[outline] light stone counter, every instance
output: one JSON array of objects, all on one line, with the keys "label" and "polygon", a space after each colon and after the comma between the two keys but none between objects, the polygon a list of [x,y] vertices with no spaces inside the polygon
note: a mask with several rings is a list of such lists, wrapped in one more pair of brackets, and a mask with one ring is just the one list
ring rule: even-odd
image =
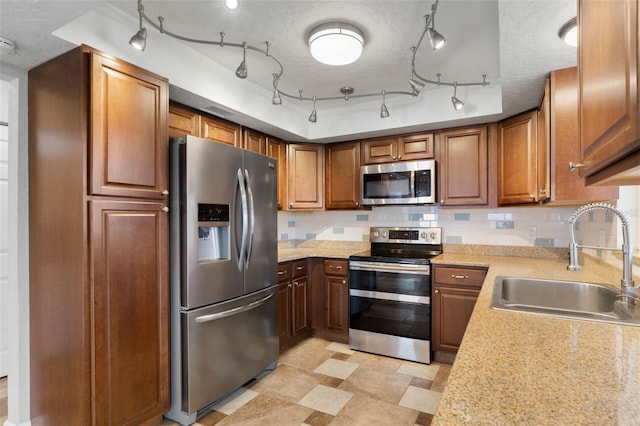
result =
[{"label": "light stone counter", "polygon": [[[448,383],[433,421],[432,425],[640,425],[640,327],[626,326],[547,317],[531,314],[497,311],[490,308],[490,301],[496,275],[502,275],[596,282],[605,283],[605,278],[589,271],[571,272],[566,270],[567,259],[542,259],[445,253],[433,260],[433,264],[448,264],[489,266],[488,273],[449,378]],[[609,283],[619,282],[620,275]]]},{"label": "light stone counter", "polygon": [[289,240],[278,242],[278,262],[302,259],[309,257],[316,257],[346,259],[351,255],[369,250],[370,244],[368,242],[335,241],[319,240]]}]

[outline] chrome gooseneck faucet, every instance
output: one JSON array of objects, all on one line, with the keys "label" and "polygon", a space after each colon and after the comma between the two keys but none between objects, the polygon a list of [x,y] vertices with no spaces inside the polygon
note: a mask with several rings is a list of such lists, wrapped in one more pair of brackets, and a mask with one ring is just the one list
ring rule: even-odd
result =
[{"label": "chrome gooseneck faucet", "polygon": [[[593,203],[582,207],[575,211],[569,218],[570,228],[570,263],[567,267],[568,270],[575,271],[581,270],[578,260],[578,248],[602,249],[609,250],[621,251],[623,256],[623,276],[621,282],[621,287],[622,295],[628,304],[630,298],[640,303],[640,288],[635,287],[632,275],[632,245],[629,236],[629,220],[621,211],[610,205],[602,203]],[[622,225],[623,244],[621,249],[605,247],[578,245],[575,238],[575,223],[580,216],[585,213],[595,210],[605,210],[616,214],[619,218]]]}]

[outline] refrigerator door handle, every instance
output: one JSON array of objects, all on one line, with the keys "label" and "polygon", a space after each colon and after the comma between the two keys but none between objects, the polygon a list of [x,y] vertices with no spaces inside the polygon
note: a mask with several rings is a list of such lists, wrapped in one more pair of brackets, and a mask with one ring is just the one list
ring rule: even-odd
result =
[{"label": "refrigerator door handle", "polygon": [[273,296],[273,292],[267,296],[263,298],[243,306],[238,307],[218,313],[200,316],[195,318],[195,323],[201,323],[208,322],[224,318],[242,313],[256,308],[262,305]]},{"label": "refrigerator door handle", "polygon": [[254,237],[255,221],[255,216],[254,201],[252,189],[251,181],[248,170],[245,168],[245,178],[247,191],[247,195],[249,210],[249,221],[248,242],[246,250],[246,259],[245,268],[248,269],[252,253],[253,241]]},{"label": "refrigerator door handle", "polygon": [[[242,231],[240,249],[237,253],[237,260],[238,268],[241,272],[243,267],[246,249],[246,245],[248,226],[248,214],[247,197],[243,174],[241,169],[238,169],[236,177],[237,179],[236,185],[240,190],[241,199],[242,217]],[[238,245],[236,239],[236,248]],[[235,199],[234,204],[235,206]],[[234,234],[235,236],[235,229]]]}]

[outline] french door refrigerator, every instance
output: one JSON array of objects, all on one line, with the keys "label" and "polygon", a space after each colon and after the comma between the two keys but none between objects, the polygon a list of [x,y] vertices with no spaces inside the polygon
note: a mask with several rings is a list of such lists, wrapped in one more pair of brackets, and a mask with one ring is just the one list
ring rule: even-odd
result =
[{"label": "french door refrigerator", "polygon": [[172,406],[166,416],[184,425],[194,423],[199,411],[236,389],[263,371],[275,367],[278,355],[277,276],[277,211],[276,200],[277,180],[275,159],[220,143],[191,136],[170,140],[170,164],[171,324],[171,376]]}]

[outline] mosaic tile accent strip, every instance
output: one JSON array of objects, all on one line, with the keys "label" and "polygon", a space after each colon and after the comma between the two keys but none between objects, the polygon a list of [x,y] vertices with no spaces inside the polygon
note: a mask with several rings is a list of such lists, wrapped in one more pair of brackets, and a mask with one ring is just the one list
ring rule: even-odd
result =
[{"label": "mosaic tile accent strip", "polygon": [[454,213],[454,220],[457,221],[470,221],[470,213]]},{"label": "mosaic tile accent strip", "polygon": [[369,215],[365,214],[357,214],[356,217],[356,221],[362,222],[366,222],[369,221]]}]

